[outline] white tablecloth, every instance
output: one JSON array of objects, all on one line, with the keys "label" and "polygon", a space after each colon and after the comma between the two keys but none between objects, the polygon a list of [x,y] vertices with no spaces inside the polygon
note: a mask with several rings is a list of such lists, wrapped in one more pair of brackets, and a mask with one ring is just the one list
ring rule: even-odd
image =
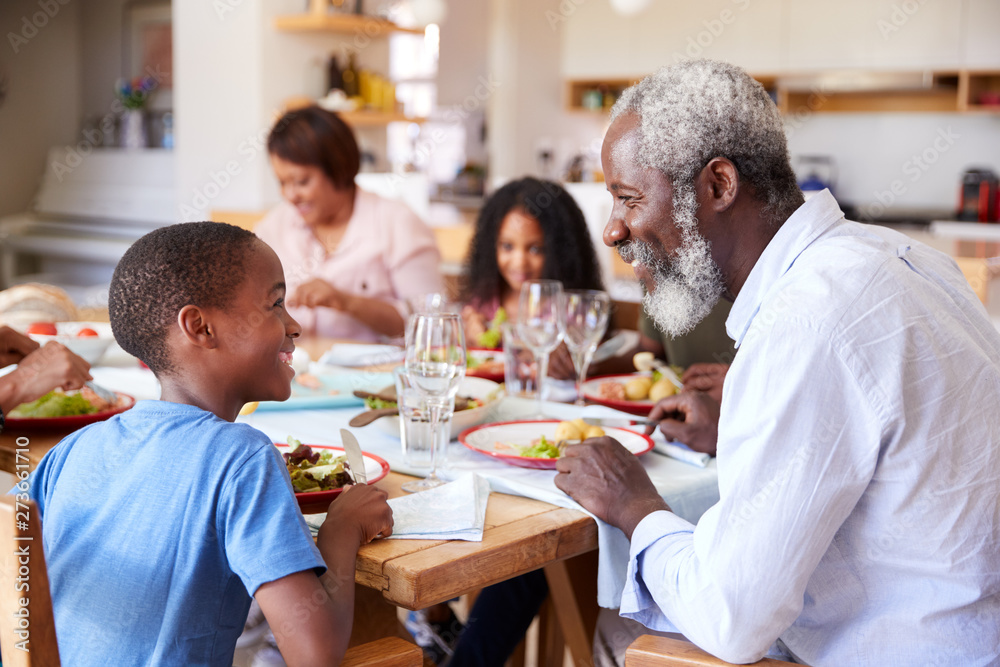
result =
[{"label": "white tablecloth", "polygon": [[[582,507],[553,485],[555,471],[518,468],[466,448],[455,440],[449,445],[446,463],[438,471],[442,479],[451,480],[467,472],[476,472],[488,479],[493,491],[525,496],[582,511]],[[640,459],[656,487],[675,513],[688,521],[696,522],[707,509],[718,501],[717,473],[714,460],[702,468],[670,458],[652,451]],[[351,408],[316,410],[260,411],[239,419],[259,429],[277,442],[284,442],[290,435],[305,443],[340,445],[339,429],[348,427],[348,420],[364,408]],[[621,531],[599,521],[600,564],[599,569],[599,604],[613,609],[619,605],[628,559],[628,543]],[[111,389],[131,394],[139,400],[157,398],[159,390],[155,378],[149,372],[128,364],[115,367],[98,367],[93,370],[95,381]],[[410,468],[403,462],[399,434],[391,434],[376,422],[362,428],[352,429],[364,450],[384,458],[393,471],[421,476],[428,470]],[[629,416],[601,406],[580,407],[569,404],[545,402],[543,411],[554,418],[569,419],[581,416]],[[535,412],[536,404],[532,399],[504,398],[496,404],[488,421],[504,421],[520,418]],[[662,441],[662,436],[658,433],[653,437]]]}]

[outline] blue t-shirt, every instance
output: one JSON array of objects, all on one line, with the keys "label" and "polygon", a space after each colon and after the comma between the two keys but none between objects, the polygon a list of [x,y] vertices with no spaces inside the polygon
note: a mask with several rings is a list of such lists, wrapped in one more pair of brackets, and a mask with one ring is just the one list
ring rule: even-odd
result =
[{"label": "blue t-shirt", "polygon": [[30,479],[30,495],[40,508],[59,648],[65,664],[123,667],[129,665],[231,665],[253,594],[260,585],[309,568],[320,574],[326,568],[297,506],[281,455],[265,435],[247,425],[229,423],[197,407],[160,401],[142,401],[129,411],[68,436],[45,456]]}]

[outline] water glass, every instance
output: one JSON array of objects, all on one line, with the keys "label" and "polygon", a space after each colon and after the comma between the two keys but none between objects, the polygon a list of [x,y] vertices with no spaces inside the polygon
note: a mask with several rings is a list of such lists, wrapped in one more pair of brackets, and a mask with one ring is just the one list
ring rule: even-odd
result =
[{"label": "water glass", "polygon": [[[459,315],[452,313],[436,314],[416,314],[411,317],[406,332],[406,373],[413,387],[417,389],[426,405],[432,442],[437,442],[442,429],[442,418],[453,413],[455,396],[466,369],[466,349],[463,324]],[[403,484],[401,489],[411,492],[433,488],[444,483],[436,474],[437,462],[436,447],[431,447],[431,470],[426,478]]]},{"label": "water glass", "polygon": [[510,322],[504,322],[500,327],[503,345],[504,376],[506,393],[511,396],[533,396],[537,389],[537,383],[536,379],[537,367],[535,356],[519,336],[516,325]]},{"label": "water glass", "polygon": [[517,324],[520,337],[535,355],[538,361],[537,376],[538,380],[537,419],[547,418],[542,411],[542,394],[548,366],[549,354],[556,348],[563,337],[565,325],[565,308],[562,282],[553,280],[531,280],[522,284],[519,297]]},{"label": "water glass", "polygon": [[[419,469],[431,467],[432,459],[440,466],[446,465],[447,450],[450,438],[450,426],[452,411],[441,415],[441,427],[435,439],[430,429],[430,419],[428,407],[419,390],[413,386],[404,366],[399,366],[393,372],[397,394],[397,401],[399,409],[399,426],[403,457],[407,466]],[[432,443],[434,443],[434,450],[432,455]]]},{"label": "water glass", "polygon": [[599,343],[603,336],[607,327],[610,310],[610,299],[607,293],[599,290],[567,290],[565,294],[566,314],[564,339],[574,364],[576,375],[577,405],[585,405],[582,387],[591,361]]}]

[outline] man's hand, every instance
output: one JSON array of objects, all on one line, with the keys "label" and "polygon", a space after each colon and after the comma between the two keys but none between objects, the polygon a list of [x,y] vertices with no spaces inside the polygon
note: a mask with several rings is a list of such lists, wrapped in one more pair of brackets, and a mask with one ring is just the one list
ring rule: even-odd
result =
[{"label": "man's hand", "polygon": [[[720,413],[720,404],[706,392],[686,391],[680,394],[668,397],[658,402],[647,417],[652,421],[659,421],[658,427],[667,439],[682,442],[695,451],[707,453],[714,456],[716,452],[718,436],[718,425]],[[651,426],[647,428],[647,434],[651,434],[655,427]]]},{"label": "man's hand", "polygon": [[320,540],[325,540],[328,534],[332,540],[342,540],[346,531],[354,527],[360,545],[367,544],[379,536],[385,537],[391,534],[393,525],[392,511],[386,502],[387,494],[384,490],[368,485],[352,485],[345,488],[328,508],[327,517],[322,526]]},{"label": "man's hand", "polygon": [[13,363],[18,363],[29,354],[39,348],[39,344],[33,340],[8,326],[0,326],[0,368],[5,367]]},{"label": "man's hand", "polygon": [[567,447],[557,462],[558,473],[554,480],[557,487],[565,492],[597,517],[621,529],[630,540],[634,529],[642,519],[653,511],[669,509],[650,480],[637,457],[612,438],[604,437],[588,440],[581,444]]},{"label": "man's hand", "polygon": [[289,305],[295,307],[301,306],[312,308],[320,306],[327,307],[340,311],[348,310],[352,295],[337,289],[327,282],[318,278],[313,278],[298,287],[288,300]]},{"label": "man's hand", "polygon": [[729,364],[717,363],[696,363],[688,367],[681,378],[686,389],[706,392],[719,403],[721,403],[724,380],[729,368]]},{"label": "man's hand", "polygon": [[575,367],[571,355],[564,341],[550,355],[548,370],[547,374],[552,377],[559,380],[566,380],[575,379],[576,375]]}]

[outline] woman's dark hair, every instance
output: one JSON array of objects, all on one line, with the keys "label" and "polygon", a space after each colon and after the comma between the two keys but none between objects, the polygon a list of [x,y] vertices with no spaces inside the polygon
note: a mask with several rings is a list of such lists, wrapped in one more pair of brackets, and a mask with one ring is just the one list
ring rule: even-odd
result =
[{"label": "woman's dark hair", "polygon": [[269,153],[294,164],[319,167],[337,189],[353,189],[354,179],[360,169],[360,152],[352,131],[337,114],[325,110],[317,106],[310,106],[286,112],[275,124],[268,135],[267,148]]},{"label": "woman's dark hair", "polygon": [[503,282],[497,262],[497,241],[503,220],[511,211],[518,210],[537,220],[542,230],[545,247],[543,278],[560,280],[566,289],[603,289],[599,264],[583,214],[571,195],[557,183],[529,177],[507,183],[496,191],[486,202],[480,213],[463,274],[460,300],[465,303],[484,303],[500,297]]}]

